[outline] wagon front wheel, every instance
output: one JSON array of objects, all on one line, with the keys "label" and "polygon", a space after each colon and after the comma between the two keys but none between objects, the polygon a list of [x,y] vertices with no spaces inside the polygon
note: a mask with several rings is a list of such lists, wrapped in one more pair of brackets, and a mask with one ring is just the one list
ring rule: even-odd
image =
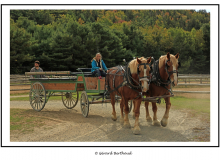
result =
[{"label": "wagon front wheel", "polygon": [[88,116],[89,110],[89,100],[87,95],[85,91],[84,90],[81,94],[80,101],[81,111],[83,116],[86,117]]},{"label": "wagon front wheel", "polygon": [[78,91],[74,92],[62,92],[62,101],[65,107],[69,109],[70,109],[74,108],[77,104],[78,100],[78,95],[79,97]]},{"label": "wagon front wheel", "polygon": [[44,87],[42,83],[38,82],[35,82],[35,83],[31,85],[30,93],[29,94],[29,98],[30,104],[34,110],[39,111],[41,111],[44,107],[46,103],[46,92]]}]

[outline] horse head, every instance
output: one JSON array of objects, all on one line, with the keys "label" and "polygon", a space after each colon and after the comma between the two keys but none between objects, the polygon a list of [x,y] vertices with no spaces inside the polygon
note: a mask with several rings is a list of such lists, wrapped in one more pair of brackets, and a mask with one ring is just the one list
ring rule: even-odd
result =
[{"label": "horse head", "polygon": [[180,62],[178,62],[179,57],[179,53],[178,52],[175,56],[169,53],[168,52],[166,56],[165,69],[167,73],[170,78],[171,81],[174,86],[176,86],[178,82],[178,69],[180,66]]},{"label": "horse head", "polygon": [[147,92],[149,90],[149,86],[150,80],[149,82],[150,76],[150,68],[151,56],[150,58],[146,59],[142,57],[141,58],[137,58],[137,62],[138,64],[137,68],[137,72],[139,79],[140,83],[141,81],[141,86],[142,92]]}]

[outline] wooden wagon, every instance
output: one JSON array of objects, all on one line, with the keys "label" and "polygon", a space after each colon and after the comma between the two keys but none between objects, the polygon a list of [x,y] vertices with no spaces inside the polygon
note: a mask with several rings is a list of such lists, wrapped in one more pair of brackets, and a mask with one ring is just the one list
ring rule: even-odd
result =
[{"label": "wooden wagon", "polygon": [[[80,100],[80,105],[83,117],[87,117],[89,112],[89,107],[91,104],[108,103],[111,101],[104,95],[105,91],[105,78],[100,79],[92,76],[91,69],[79,68],[77,72],[64,71],[54,72],[25,72],[25,75],[29,76],[33,75],[33,78],[30,78],[31,86],[30,90],[29,97],[30,104],[33,109],[37,111],[41,111],[45,106],[51,96],[62,96],[62,101],[65,107],[69,109],[74,108]],[[48,78],[34,78],[38,75],[44,75]],[[132,101],[130,101],[129,105],[130,111],[132,107]],[[120,96],[116,96],[116,101],[120,101]],[[78,98],[80,94],[80,99]]]}]

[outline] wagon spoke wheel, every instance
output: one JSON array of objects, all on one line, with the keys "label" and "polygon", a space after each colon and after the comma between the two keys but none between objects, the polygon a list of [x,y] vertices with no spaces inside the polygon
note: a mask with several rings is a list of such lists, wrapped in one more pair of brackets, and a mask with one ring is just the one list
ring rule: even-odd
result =
[{"label": "wagon spoke wheel", "polygon": [[132,107],[133,101],[131,100],[128,101],[129,113],[130,113],[132,109]]},{"label": "wagon spoke wheel", "polygon": [[29,94],[29,98],[30,104],[34,110],[39,111],[41,111],[44,107],[46,103],[46,92],[44,86],[43,87],[42,83],[38,82],[35,82],[35,83],[31,85],[30,93]]},{"label": "wagon spoke wheel", "polygon": [[65,107],[69,109],[70,109],[74,108],[77,104],[78,100],[78,95],[79,97],[78,92],[78,91],[74,92],[62,92],[62,101]]},{"label": "wagon spoke wheel", "polygon": [[83,116],[86,117],[88,116],[89,110],[89,102],[88,97],[85,91],[84,90],[81,94],[80,101],[81,111]]}]

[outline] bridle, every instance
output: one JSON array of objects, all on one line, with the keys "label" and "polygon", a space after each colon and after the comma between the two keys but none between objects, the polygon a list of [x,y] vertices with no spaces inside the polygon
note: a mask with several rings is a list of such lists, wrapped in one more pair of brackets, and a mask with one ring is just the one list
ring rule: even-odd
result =
[{"label": "bridle", "polygon": [[[128,86],[133,89],[135,90],[140,89],[142,88],[140,87],[142,87],[140,82],[143,81],[147,81],[148,83],[149,84],[151,80],[149,75],[148,77],[146,74],[147,65],[151,66],[150,65],[149,63],[144,63],[138,64],[137,69],[137,71],[139,82],[137,81],[133,78],[132,77],[130,73],[130,68],[128,67],[130,62],[128,64],[127,62],[126,69],[126,77],[125,75],[127,82]],[[144,76],[142,77],[139,76],[140,72],[139,69],[141,65],[144,65]],[[136,83],[138,85],[133,84],[132,81]]]},{"label": "bridle", "polygon": [[[177,73],[177,78],[178,76],[178,72],[179,74],[178,70],[176,70],[168,71],[168,69],[170,66],[166,63],[171,61],[169,60],[171,59],[167,59],[165,63],[165,69],[168,75],[168,80],[170,80],[170,76],[174,73]],[[178,68],[182,67],[181,66],[181,64],[179,61],[178,63]],[[174,85],[174,82],[171,83]]]},{"label": "bridle", "polygon": [[[147,81],[150,85],[150,74],[148,77],[146,74],[147,68],[147,64],[151,69],[151,65],[148,63],[140,63],[142,64],[138,64],[137,70],[139,81]],[[144,65],[144,76],[142,77],[139,76],[140,71],[139,68],[141,65]]]}]

